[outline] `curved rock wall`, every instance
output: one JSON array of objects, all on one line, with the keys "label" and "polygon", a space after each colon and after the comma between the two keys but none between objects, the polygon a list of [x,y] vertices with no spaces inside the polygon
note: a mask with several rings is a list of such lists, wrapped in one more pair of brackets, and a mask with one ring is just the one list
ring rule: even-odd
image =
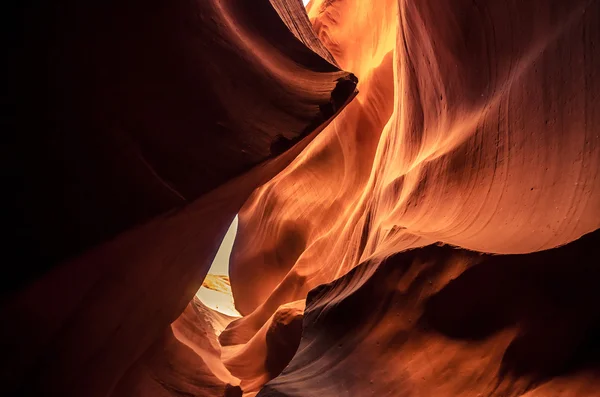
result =
[{"label": "curved rock wall", "polygon": [[[600,0],[471,1],[311,0],[305,15],[300,0],[107,2],[92,4],[64,0],[50,4],[30,2],[15,11],[17,49],[10,48],[8,93],[14,109],[6,155],[9,185],[7,257],[19,258],[2,279],[1,387],[10,395],[111,396],[291,396],[588,396],[598,394],[599,330],[597,252],[600,217],[600,55]],[[230,221],[239,211],[239,228],[230,263],[231,286],[241,319],[224,318],[193,299]]]},{"label": "curved rock wall", "polygon": [[149,388],[125,387],[143,394],[196,393],[206,380],[210,395],[238,393],[201,364],[202,359],[168,327],[182,313],[198,289],[229,223],[252,191],[282,170],[355,94],[356,78],[315,53],[295,36],[315,37],[307,26],[290,31],[270,1],[116,1],[85,3],[66,0],[55,2],[26,2],[10,11],[14,21],[21,24],[15,31],[17,49],[7,59],[12,75],[7,96],[16,110],[10,119],[11,135],[3,159],[8,161],[9,204],[2,206],[8,215],[7,258],[13,258],[2,278],[0,313],[3,319],[1,339],[2,395],[108,396],[128,374],[137,373]]},{"label": "curved rock wall", "polygon": [[[308,14],[320,39],[335,57],[341,67],[358,74],[360,94],[287,169],[255,192],[239,213],[240,224],[230,267],[232,288],[238,310],[247,316],[233,322],[219,337],[223,345],[239,345],[251,340],[280,305],[305,297],[311,289],[342,277],[335,292],[319,299],[320,309],[308,308],[300,349],[283,375],[271,382],[259,396],[454,395],[535,395],[540,379],[532,375],[507,376],[502,359],[538,337],[546,341],[517,353],[512,364],[534,367],[563,363],[588,332],[597,336],[598,313],[590,307],[597,298],[585,295],[573,306],[556,297],[565,310],[556,315],[554,298],[536,296],[536,273],[542,281],[563,267],[569,286],[551,293],[574,296],[577,283],[592,288],[585,279],[595,274],[589,265],[597,261],[591,241],[563,251],[553,249],[571,243],[600,227],[600,140],[599,61],[598,54],[600,3],[596,1],[471,2],[398,1],[380,2],[314,0],[308,5]],[[494,331],[503,332],[503,343],[492,337],[480,342],[468,337],[456,342],[437,334],[418,335],[397,328],[397,342],[388,334],[379,347],[373,347],[378,334],[385,333],[388,296],[379,295],[372,272],[392,273],[399,270],[375,270],[387,258],[412,258],[422,251],[402,252],[434,243],[445,244],[481,253],[503,254],[492,261],[472,254],[482,268],[508,267],[495,282],[527,292],[520,302],[509,296],[489,308],[491,320],[503,322],[503,312],[536,303],[535,309],[547,314],[544,325],[536,324],[535,336],[519,337],[524,328],[494,325]],[[430,301],[426,288],[414,281],[414,312],[399,311],[400,320],[390,317],[389,323],[416,321],[423,315],[418,308]],[[548,257],[571,251],[574,262],[548,263],[534,252],[548,250]],[[362,283],[374,282],[376,286],[353,301],[349,295]],[[469,313],[462,300],[457,308],[452,322],[461,323]],[[486,299],[486,290],[465,286],[474,301]],[[427,364],[429,342],[437,346],[431,353],[440,363]],[[581,385],[579,395],[598,391],[598,386]],[[334,319],[315,330],[311,317],[318,323],[330,314]],[[469,355],[485,356],[481,374],[472,367],[482,364]],[[551,368],[544,376],[558,376],[566,367]],[[454,250],[435,248],[440,261]],[[363,263],[360,277],[345,274]],[[464,328],[476,333],[479,325],[475,319]],[[450,282],[450,275],[443,273],[440,287]],[[556,378],[573,388],[577,388],[577,382]],[[521,272],[510,268],[511,261],[520,263]],[[337,340],[351,339],[338,351]],[[486,288],[495,289],[494,280],[486,280]],[[352,359],[345,361],[346,349],[352,350]],[[453,273],[453,279],[466,269],[466,265]],[[446,358],[442,351],[458,351]],[[416,377],[427,371],[424,381]],[[585,251],[576,259],[577,248]],[[462,346],[471,353],[456,350]]]},{"label": "curved rock wall", "polygon": [[[399,2],[395,13],[384,5],[367,10],[362,2],[314,2],[308,10],[318,32],[333,54],[341,53],[340,66],[372,67],[360,77],[358,98],[283,172],[255,192],[241,211],[238,237],[232,255],[231,274],[232,288],[240,312],[248,315],[237,328],[257,329],[280,304],[303,298],[311,288],[332,281],[363,261],[379,261],[399,251],[439,242],[481,252],[502,254],[534,252],[566,244],[600,227],[600,184],[597,177],[600,163],[598,80],[598,2],[514,2],[494,1],[485,3],[454,1],[441,6],[433,2]],[[371,54],[372,62],[364,61],[365,51],[358,51],[356,60],[347,59],[354,53],[344,47],[372,36],[381,37]],[[362,28],[344,23],[342,17],[350,18],[365,12],[373,23]],[[382,58],[381,47],[392,35],[395,43]],[[226,331],[221,341],[244,341],[248,336],[228,336]],[[396,29],[388,28],[389,14],[395,17]]]}]

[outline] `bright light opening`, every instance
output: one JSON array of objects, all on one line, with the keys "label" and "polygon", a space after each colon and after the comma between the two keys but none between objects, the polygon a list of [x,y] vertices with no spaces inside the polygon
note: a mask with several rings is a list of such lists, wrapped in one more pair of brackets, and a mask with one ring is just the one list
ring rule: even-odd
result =
[{"label": "bright light opening", "polygon": [[237,233],[238,219],[237,214],[227,232],[220,246],[207,275],[201,287],[196,294],[199,300],[208,307],[223,314],[234,317],[242,317],[235,307],[229,279],[229,262],[233,244]]},{"label": "bright light opening", "polygon": [[309,0],[303,0],[304,7],[305,6],[311,1]]}]

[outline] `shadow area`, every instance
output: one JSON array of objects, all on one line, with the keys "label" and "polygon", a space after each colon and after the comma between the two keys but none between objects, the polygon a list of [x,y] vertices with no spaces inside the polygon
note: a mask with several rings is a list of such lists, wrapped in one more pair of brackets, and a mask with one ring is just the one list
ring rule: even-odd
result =
[{"label": "shadow area", "polygon": [[530,254],[516,255],[483,255],[480,263],[470,268],[448,284],[426,302],[420,325],[452,338],[475,341],[484,339],[507,327],[516,327],[518,333],[506,350],[501,364],[499,376],[528,376],[537,381],[585,368],[598,367],[600,363],[600,243],[600,230],[569,244],[555,249]]}]

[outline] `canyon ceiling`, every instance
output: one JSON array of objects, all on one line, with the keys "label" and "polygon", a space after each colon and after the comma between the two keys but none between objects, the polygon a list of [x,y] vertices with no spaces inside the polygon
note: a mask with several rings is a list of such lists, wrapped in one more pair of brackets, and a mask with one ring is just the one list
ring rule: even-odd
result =
[{"label": "canyon ceiling", "polygon": [[[32,0],[6,7],[5,138],[3,150],[5,240],[0,295],[2,396],[158,397],[309,397],[600,396],[600,0],[311,0],[305,8],[302,0],[132,0],[93,2]],[[239,226],[229,261],[229,275],[206,275],[218,248],[236,214]],[[230,316],[205,305],[195,295],[201,286],[232,294],[239,316]]]}]

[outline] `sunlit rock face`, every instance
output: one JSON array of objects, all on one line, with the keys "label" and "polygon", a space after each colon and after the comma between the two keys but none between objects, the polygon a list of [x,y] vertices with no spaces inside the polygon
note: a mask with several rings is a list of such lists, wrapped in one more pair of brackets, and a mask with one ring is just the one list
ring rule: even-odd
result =
[{"label": "sunlit rock face", "polygon": [[[147,397],[264,397],[461,396],[586,397],[600,394],[600,298],[597,287],[600,214],[600,1],[344,0],[301,0],[110,2],[97,6],[65,0],[50,7],[27,7],[17,19],[37,22],[20,30],[24,48],[9,63],[17,78],[8,85],[16,102],[15,139],[5,159],[19,172],[11,210],[19,217],[10,248],[33,262],[2,281],[2,386],[8,395]],[[226,267],[205,277],[236,213],[239,217],[238,233]],[[201,288],[219,293],[237,311],[226,313]]]},{"label": "sunlit rock face", "polygon": [[[579,245],[568,245],[600,227],[600,96],[600,60],[598,53],[600,2],[581,1],[480,2],[388,1],[312,1],[307,8],[316,33],[341,66],[359,76],[359,95],[285,171],[254,192],[239,214],[240,224],[229,270],[236,307],[245,317],[232,323],[219,337],[222,345],[239,345],[251,340],[280,305],[309,296],[301,346],[284,374],[269,383],[259,396],[458,395],[593,395],[600,392],[590,369],[576,371],[582,348],[597,360],[598,312],[590,307],[599,297],[573,291],[595,276],[595,234]],[[450,245],[461,250],[437,247],[404,252],[436,243]],[[325,295],[319,285],[337,280]],[[442,304],[444,297],[453,296],[453,304]],[[496,258],[476,253],[502,254]]]},{"label": "sunlit rock face", "polygon": [[[284,172],[256,191],[240,213],[239,242],[234,249],[231,276],[234,294],[239,294],[239,310],[247,315],[268,299],[284,278],[302,280],[298,293],[278,290],[281,300],[296,299],[320,283],[331,281],[365,260],[378,260],[402,250],[440,241],[484,253],[524,253],[560,246],[596,229],[600,224],[600,202],[598,120],[598,81],[595,52],[597,3],[528,2],[525,6],[493,2],[480,9],[472,2],[451,2],[437,8],[428,2],[410,2],[372,7],[361,2],[314,2],[309,10],[320,38],[338,50],[340,66],[360,69],[359,97]],[[258,295],[248,292],[248,278],[261,285]],[[361,49],[365,35],[379,46]],[[270,276],[257,281],[258,268]],[[371,22],[359,29],[364,14]],[[387,53],[379,48],[389,42]],[[356,48],[360,58],[352,58]]]}]

